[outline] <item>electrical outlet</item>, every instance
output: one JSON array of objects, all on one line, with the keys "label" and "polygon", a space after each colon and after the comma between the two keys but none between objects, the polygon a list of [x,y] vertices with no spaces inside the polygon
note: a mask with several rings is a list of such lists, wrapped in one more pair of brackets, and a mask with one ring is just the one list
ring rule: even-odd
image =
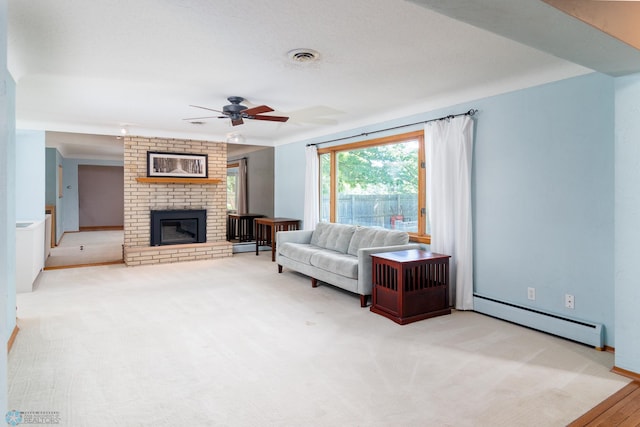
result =
[{"label": "electrical outlet", "polygon": [[535,288],[531,287],[528,287],[527,292],[527,298],[530,300],[534,300],[536,299],[535,292]]},{"label": "electrical outlet", "polygon": [[565,297],[565,307],[569,309],[574,309],[574,296],[569,294],[566,294]]}]

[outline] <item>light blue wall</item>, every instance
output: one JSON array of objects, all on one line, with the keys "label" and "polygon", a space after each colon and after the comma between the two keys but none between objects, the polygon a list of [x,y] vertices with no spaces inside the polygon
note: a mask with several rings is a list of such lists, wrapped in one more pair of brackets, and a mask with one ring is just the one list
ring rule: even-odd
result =
[{"label": "light blue wall", "polygon": [[42,221],[45,216],[45,180],[46,172],[45,149],[45,131],[19,130],[16,133],[16,220],[21,221]]},{"label": "light blue wall", "polygon": [[56,210],[56,236],[57,242],[59,242],[64,232],[63,224],[64,224],[65,213],[64,209],[63,198],[58,197],[58,186],[60,170],[59,171],[58,165],[62,166],[64,160],[62,156],[56,148],[55,180],[55,192],[56,196],[55,200]]},{"label": "light blue wall", "polygon": [[[595,73],[588,75],[475,101],[390,122],[373,125],[346,133],[326,136],[325,140],[467,111],[471,108],[477,108],[473,174],[475,291],[490,297],[556,314],[605,324],[607,345],[614,346],[614,321],[613,238],[614,226],[613,195],[614,173],[614,79]],[[281,146],[276,148],[275,215],[302,218],[304,194],[304,146],[315,139]],[[564,309],[564,293],[575,295],[575,310]],[[527,287],[536,287],[537,300],[527,300]],[[414,129],[404,128],[396,133]]]},{"label": "light blue wall", "polygon": [[79,231],[79,205],[78,182],[78,165],[85,165],[112,166],[124,166],[124,161],[99,160],[85,159],[65,159],[62,160],[63,168],[63,188],[62,209],[64,217],[62,228],[64,232],[68,232]]},{"label": "light blue wall", "polygon": [[58,197],[57,190],[57,162],[59,153],[56,148],[46,148],[45,153],[45,164],[46,162],[45,171],[45,205],[55,205]]},{"label": "light blue wall", "polygon": [[[475,288],[477,293],[548,312],[604,324],[606,345],[614,346],[614,311],[613,242],[614,220],[613,190],[614,180],[614,82],[612,78],[599,74],[592,74],[483,100],[477,104],[481,112],[478,118],[474,165]],[[564,294],[572,294],[575,298],[575,310],[564,308]],[[527,300],[527,286],[536,288],[536,301]]]},{"label": "light blue wall", "polygon": [[289,144],[277,147],[274,156],[275,181],[274,194],[274,217],[296,218],[301,219],[304,217],[304,208],[305,156],[305,142]]},{"label": "light blue wall", "polygon": [[56,237],[56,245],[60,240],[64,232],[63,226],[65,215],[63,203],[63,198],[57,197],[59,196],[58,189],[58,177],[60,172],[58,166],[63,166],[63,159],[59,151],[55,148],[45,148],[45,201],[46,205],[55,205],[56,213],[55,223]]},{"label": "light blue wall", "polygon": [[7,0],[0,0],[0,338],[0,420],[7,411],[7,354],[5,350],[8,339],[16,324],[16,320],[15,253],[15,109],[15,84],[7,68]]},{"label": "light blue wall", "polygon": [[616,309],[616,347],[615,362],[617,367],[635,372],[640,374],[640,334],[637,329],[640,322],[640,262],[638,262],[640,251],[640,74],[616,79],[616,115],[615,194],[615,267],[616,289],[615,299]]}]

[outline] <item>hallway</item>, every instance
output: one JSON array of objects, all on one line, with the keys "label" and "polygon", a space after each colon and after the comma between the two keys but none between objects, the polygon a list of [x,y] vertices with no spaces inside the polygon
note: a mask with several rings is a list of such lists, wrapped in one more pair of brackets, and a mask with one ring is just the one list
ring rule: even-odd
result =
[{"label": "hallway", "polygon": [[82,266],[90,266],[123,263],[123,242],[124,230],[107,230],[105,231],[94,231],[66,232],[57,247],[51,248],[51,252],[45,263],[45,270],[65,268],[70,268]]}]

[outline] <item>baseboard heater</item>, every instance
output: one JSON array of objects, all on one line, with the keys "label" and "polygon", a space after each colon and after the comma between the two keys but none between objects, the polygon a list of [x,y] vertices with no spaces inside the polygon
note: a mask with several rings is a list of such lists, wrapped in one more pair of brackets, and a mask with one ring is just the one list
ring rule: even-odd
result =
[{"label": "baseboard heater", "polygon": [[587,322],[544,312],[530,308],[513,304],[476,294],[474,296],[474,311],[511,322],[578,342],[593,346],[598,349],[603,349],[603,325],[601,324]]}]

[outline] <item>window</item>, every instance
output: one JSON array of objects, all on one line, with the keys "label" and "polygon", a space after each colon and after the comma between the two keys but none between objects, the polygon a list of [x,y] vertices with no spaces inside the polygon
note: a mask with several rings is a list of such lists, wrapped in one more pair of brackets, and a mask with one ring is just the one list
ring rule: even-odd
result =
[{"label": "window", "polygon": [[238,183],[239,167],[239,163],[233,163],[231,164],[227,164],[227,211],[233,213],[237,212],[238,200]]},{"label": "window", "polygon": [[423,132],[419,131],[399,135],[350,144],[331,147],[318,150],[320,171],[320,220],[348,224],[379,227],[408,231],[414,240],[429,243],[429,238],[425,215],[424,178],[421,167],[424,163]]}]

